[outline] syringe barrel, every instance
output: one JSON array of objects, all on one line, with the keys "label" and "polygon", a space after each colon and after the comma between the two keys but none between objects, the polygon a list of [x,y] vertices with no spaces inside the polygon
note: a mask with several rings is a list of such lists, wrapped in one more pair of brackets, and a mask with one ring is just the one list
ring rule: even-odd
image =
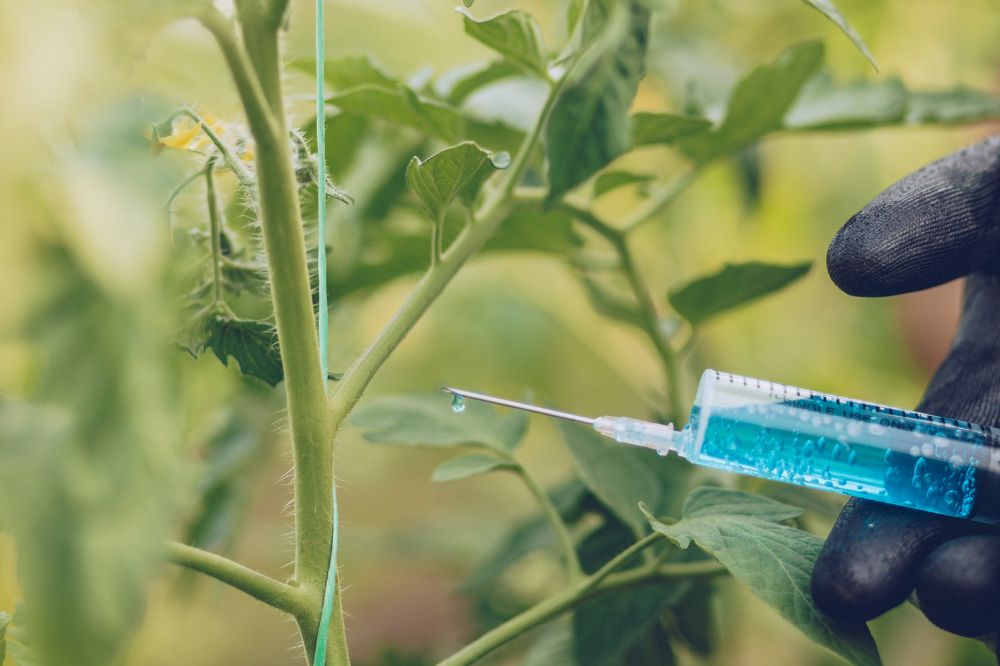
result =
[{"label": "syringe barrel", "polygon": [[950,516],[1000,524],[1000,430],[963,421],[870,403],[707,369],[702,376],[688,426],[677,438],[679,454],[695,463],[740,473],[851,495]]}]

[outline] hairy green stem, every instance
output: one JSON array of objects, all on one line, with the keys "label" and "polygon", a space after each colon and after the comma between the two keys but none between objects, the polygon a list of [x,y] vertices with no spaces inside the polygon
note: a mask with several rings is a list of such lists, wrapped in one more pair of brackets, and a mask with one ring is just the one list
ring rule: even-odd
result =
[{"label": "hairy green stem", "polygon": [[289,613],[296,614],[303,612],[306,600],[298,588],[281,582],[222,556],[180,542],[168,542],[166,546],[166,556],[168,560],[180,566],[202,573],[241,591],[266,604]]},{"label": "hairy green stem", "polygon": [[593,574],[574,585],[548,598],[491,630],[446,659],[440,662],[438,666],[465,666],[475,662],[499,647],[532,629],[545,623],[586,600],[613,590],[644,583],[651,580],[708,576],[724,573],[725,569],[715,560],[667,564],[654,567],[645,566],[614,574],[614,570],[629,559],[658,540],[659,534],[648,536],[629,547]]},{"label": "hairy green stem", "polygon": [[[230,22],[216,10],[209,8],[200,18],[219,43],[240,95],[255,142],[260,214],[282,361],[294,458],[295,528],[295,579],[310,601],[306,609],[296,615],[310,658],[314,649],[331,545],[334,425],[330,419],[320,358],[298,194],[283,110],[277,28],[281,27],[260,3],[248,1],[239,3],[245,44],[241,45]],[[331,623],[328,662],[343,666],[348,663],[342,615],[338,603]]]},{"label": "hairy green stem", "polygon": [[544,515],[555,533],[563,554],[568,577],[571,583],[583,577],[583,572],[572,536],[550,497],[535,477],[522,465],[518,464],[515,470],[540,506]]}]

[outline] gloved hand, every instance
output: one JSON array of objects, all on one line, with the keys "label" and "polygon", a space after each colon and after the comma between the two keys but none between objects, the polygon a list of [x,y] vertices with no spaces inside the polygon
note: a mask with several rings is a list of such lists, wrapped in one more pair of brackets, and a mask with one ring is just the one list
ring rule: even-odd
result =
[{"label": "gloved hand", "polygon": [[[843,226],[831,243],[827,257],[829,275],[842,290],[855,296],[887,296],[927,288],[968,275],[960,326],[952,348],[930,382],[918,410],[990,426],[1000,426],[1000,137],[995,137],[951,155],[908,176],[884,191]],[[817,606],[833,618],[852,621],[869,620],[903,602],[916,589],[920,608],[936,626],[964,636],[976,636],[1000,630],[1000,530],[964,521],[852,498],[841,513],[815,565],[811,589]]]}]

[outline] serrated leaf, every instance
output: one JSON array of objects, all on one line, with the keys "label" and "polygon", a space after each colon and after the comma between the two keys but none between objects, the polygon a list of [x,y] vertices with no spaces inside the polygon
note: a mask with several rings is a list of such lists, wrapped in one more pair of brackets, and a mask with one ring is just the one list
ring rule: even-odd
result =
[{"label": "serrated leaf", "polygon": [[689,116],[670,113],[638,112],[632,115],[632,141],[635,146],[658,144],[673,144],[681,139],[699,134],[708,131],[713,124],[708,119],[697,116]]},{"label": "serrated leaf", "polygon": [[[544,131],[549,190],[546,198],[550,203],[583,182],[631,147],[631,130],[628,112],[643,73],[649,25],[649,11],[635,0],[616,6],[604,32],[591,47],[580,56],[581,62],[571,73],[555,102]],[[600,3],[589,3],[596,8]]]},{"label": "serrated leaf", "polygon": [[465,33],[498,53],[528,73],[547,78],[547,60],[540,29],[532,16],[520,10],[510,10],[487,19],[477,20],[464,11],[460,10],[463,16]]},{"label": "serrated leaf", "polygon": [[821,42],[806,42],[785,50],[771,63],[760,65],[742,79],[735,87],[728,102],[724,119],[719,127],[678,141],[679,148],[699,163],[704,163],[721,155],[734,152],[765,135],[782,127],[784,117],[795,101],[805,83],[817,70],[822,62],[824,49]]},{"label": "serrated leaf", "polygon": [[835,5],[829,0],[802,0],[807,4],[817,10],[833,23],[847,36],[857,49],[870,63],[876,71],[880,68],[861,37],[851,26]]},{"label": "serrated leaf", "polygon": [[804,276],[811,268],[811,262],[789,265],[770,264],[761,262],[749,262],[741,264],[727,264],[719,272],[696,279],[671,292],[668,297],[673,308],[693,325],[696,326],[717,315],[779,290]]},{"label": "serrated leaf", "polygon": [[682,515],[685,519],[716,515],[741,516],[774,522],[781,522],[801,516],[803,509],[785,504],[769,498],[728,489],[708,486],[694,489],[685,499],[682,508]]},{"label": "serrated leaf", "polygon": [[267,322],[243,319],[227,314],[217,312],[211,315],[205,325],[205,336],[200,349],[210,349],[224,365],[228,365],[229,358],[234,358],[242,374],[257,378],[274,387],[283,379],[283,368],[279,350],[277,334],[273,325]]},{"label": "serrated leaf", "polygon": [[806,130],[826,130],[859,129],[897,123],[904,119],[908,102],[906,89],[897,77],[879,81],[861,81],[846,85],[836,85],[829,81],[828,77],[822,76],[813,78],[803,89],[798,99],[785,117],[784,126],[789,129]]},{"label": "serrated leaf", "polygon": [[823,540],[811,534],[773,521],[788,516],[793,509],[770,500],[761,505],[754,496],[734,491],[721,491],[728,493],[727,501],[720,501],[719,489],[712,489],[710,494],[699,488],[685,504],[682,520],[671,525],[664,524],[646,512],[652,528],[670,539],[681,548],[686,548],[693,542],[714,557],[757,596],[813,640],[835,652],[853,664],[870,665],[880,664],[877,648],[865,624],[844,625],[822,615],[813,603],[810,591],[811,571],[823,544]]},{"label": "serrated leaf", "polygon": [[511,469],[511,464],[490,456],[479,454],[472,454],[451,459],[438,466],[433,472],[432,481],[437,482],[445,482],[463,479],[472,476],[489,472],[498,469]]},{"label": "serrated leaf", "polygon": [[493,155],[471,142],[465,142],[445,149],[422,161],[414,156],[406,170],[406,181],[411,191],[420,199],[427,214],[433,221],[441,220],[448,206],[459,196],[469,204],[473,201],[483,182],[495,171],[509,165],[509,154]]},{"label": "serrated leaf", "polygon": [[[450,76],[448,83],[441,94],[452,105],[459,106],[471,95],[480,89],[491,84],[521,74],[521,69],[507,60],[499,60],[465,69],[460,74]],[[445,81],[443,76],[439,83]]]},{"label": "serrated leaf", "polygon": [[905,120],[909,124],[938,124],[947,125],[981,121],[1000,117],[1000,97],[977,90],[959,87],[951,90],[939,91],[926,91],[910,92]]},{"label": "serrated leaf", "polygon": [[361,430],[364,438],[371,443],[426,447],[480,446],[506,453],[516,448],[527,428],[528,418],[525,412],[515,411],[502,415],[487,405],[474,401],[468,401],[463,412],[459,414],[452,412],[447,395],[440,393],[392,396],[379,399],[361,406],[350,418],[350,422]]},{"label": "serrated leaf", "polygon": [[646,532],[647,524],[638,508],[638,502],[644,502],[656,507],[659,513],[673,510],[684,490],[684,482],[689,465],[678,457],[661,457],[652,452],[622,445],[602,436],[590,428],[576,424],[559,422],[560,430],[572,456],[582,481],[609,510],[638,536]]},{"label": "serrated leaf", "polygon": [[616,189],[627,186],[648,183],[654,180],[654,176],[647,174],[642,174],[620,170],[602,172],[595,180],[593,188],[593,198],[597,198]]},{"label": "serrated leaf", "polygon": [[465,130],[465,121],[459,112],[451,107],[419,95],[403,85],[387,86],[372,84],[364,84],[346,90],[329,98],[328,102],[346,112],[379,118],[392,124],[413,128],[430,136],[452,143],[462,140]]}]

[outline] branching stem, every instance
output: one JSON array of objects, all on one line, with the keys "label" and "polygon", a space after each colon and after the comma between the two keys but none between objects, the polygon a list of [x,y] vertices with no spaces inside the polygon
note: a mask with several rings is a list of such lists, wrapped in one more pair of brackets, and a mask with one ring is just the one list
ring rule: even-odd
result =
[{"label": "branching stem", "polygon": [[725,572],[724,567],[714,560],[637,567],[620,573],[614,573],[615,569],[663,537],[658,534],[652,534],[642,539],[623,551],[595,573],[563,591],[548,598],[491,630],[440,663],[439,666],[465,666],[475,662],[504,644],[589,599],[607,592],[657,579],[686,578],[717,575]]},{"label": "branching stem", "polygon": [[167,558],[175,564],[207,575],[247,594],[255,599],[273,607],[294,614],[302,613],[305,600],[298,588],[288,585],[222,556],[180,542],[167,542]]}]

